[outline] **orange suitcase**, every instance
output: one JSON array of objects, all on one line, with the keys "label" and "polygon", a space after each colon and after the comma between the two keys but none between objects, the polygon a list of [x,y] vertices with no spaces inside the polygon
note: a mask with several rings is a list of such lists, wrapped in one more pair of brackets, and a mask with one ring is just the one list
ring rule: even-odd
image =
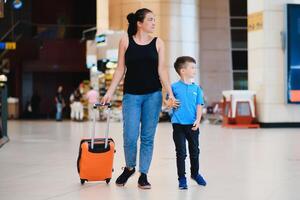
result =
[{"label": "orange suitcase", "polygon": [[[108,138],[109,126],[110,112],[111,104],[107,104],[108,109],[107,124],[105,138],[95,138],[95,125],[96,119],[95,121],[96,116],[94,114],[93,125],[93,131],[91,139],[82,139],[80,143],[78,159],[77,160],[77,168],[80,178],[82,185],[87,181],[106,181],[107,185],[110,181],[112,176],[113,166],[113,161],[115,150],[115,146],[114,141],[110,138]],[[98,106],[104,106],[100,104],[95,104],[94,106],[95,110]]]}]

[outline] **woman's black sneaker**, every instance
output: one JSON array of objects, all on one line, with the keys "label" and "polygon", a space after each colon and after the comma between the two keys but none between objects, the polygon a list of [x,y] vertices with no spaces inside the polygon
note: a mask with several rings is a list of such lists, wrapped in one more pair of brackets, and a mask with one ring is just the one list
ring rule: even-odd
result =
[{"label": "woman's black sneaker", "polygon": [[151,185],[148,181],[147,179],[147,175],[143,173],[142,172],[138,180],[138,187],[142,189],[151,189]]},{"label": "woman's black sneaker", "polygon": [[130,170],[126,167],[125,166],[123,173],[117,178],[116,183],[119,186],[124,186],[131,175],[132,176],[135,172],[135,168],[134,168]]}]

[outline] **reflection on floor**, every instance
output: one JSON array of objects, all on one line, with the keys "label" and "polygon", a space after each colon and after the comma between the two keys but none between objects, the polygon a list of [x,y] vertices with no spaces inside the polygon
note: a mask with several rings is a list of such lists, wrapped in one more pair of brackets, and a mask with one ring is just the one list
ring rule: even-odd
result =
[{"label": "reflection on floor", "polygon": [[[9,132],[10,142],[4,145],[0,150],[0,200],[77,200],[108,199],[122,200],[141,199],[145,200],[158,199],[172,199],[237,200],[251,200],[255,199],[266,200],[299,199],[300,171],[300,129],[226,129],[213,125],[202,124],[200,141],[201,146],[200,169],[209,184],[205,187],[200,187],[188,178],[189,189],[185,191],[178,190],[175,161],[175,153],[172,138],[172,131],[170,123],[160,123],[156,134],[154,155],[149,175],[149,180],[152,185],[152,190],[144,191],[137,188],[138,173],[128,181],[125,187],[119,188],[113,183],[124,165],[124,158],[122,146],[122,123],[112,123],[110,132],[116,143],[117,152],[115,156],[113,179],[108,186],[105,182],[87,183],[81,187],[76,168],[76,162],[80,137],[88,137],[91,129],[90,122],[76,122],[66,121],[62,122],[46,121],[9,121]],[[97,123],[98,134],[103,134],[103,123]],[[187,162],[187,173],[189,168],[189,162]]]}]

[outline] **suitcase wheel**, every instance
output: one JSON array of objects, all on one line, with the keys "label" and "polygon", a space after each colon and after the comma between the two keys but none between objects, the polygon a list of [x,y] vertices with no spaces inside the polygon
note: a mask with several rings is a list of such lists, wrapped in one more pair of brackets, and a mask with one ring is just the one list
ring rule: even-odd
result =
[{"label": "suitcase wheel", "polygon": [[83,185],[84,184],[86,180],[84,179],[80,179],[81,185]]},{"label": "suitcase wheel", "polygon": [[107,182],[105,183],[109,184],[109,183],[111,179],[112,178],[108,178],[104,180]]}]

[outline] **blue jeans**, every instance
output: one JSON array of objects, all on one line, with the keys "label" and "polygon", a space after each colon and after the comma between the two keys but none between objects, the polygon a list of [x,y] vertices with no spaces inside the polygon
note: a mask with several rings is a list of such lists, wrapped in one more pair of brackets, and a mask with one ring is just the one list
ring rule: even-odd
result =
[{"label": "blue jeans", "polygon": [[56,106],[56,120],[62,120],[62,106],[63,108],[62,103],[57,103]]},{"label": "blue jeans", "polygon": [[126,167],[132,168],[136,166],[137,146],[137,141],[140,134],[140,141],[141,139],[140,147],[139,172],[147,174],[149,169],[152,158],[154,138],[157,125],[159,118],[159,114],[161,110],[162,102],[162,95],[161,90],[153,93],[141,95],[137,95],[131,94],[126,93],[123,98],[123,128],[124,150],[126,163]]}]

